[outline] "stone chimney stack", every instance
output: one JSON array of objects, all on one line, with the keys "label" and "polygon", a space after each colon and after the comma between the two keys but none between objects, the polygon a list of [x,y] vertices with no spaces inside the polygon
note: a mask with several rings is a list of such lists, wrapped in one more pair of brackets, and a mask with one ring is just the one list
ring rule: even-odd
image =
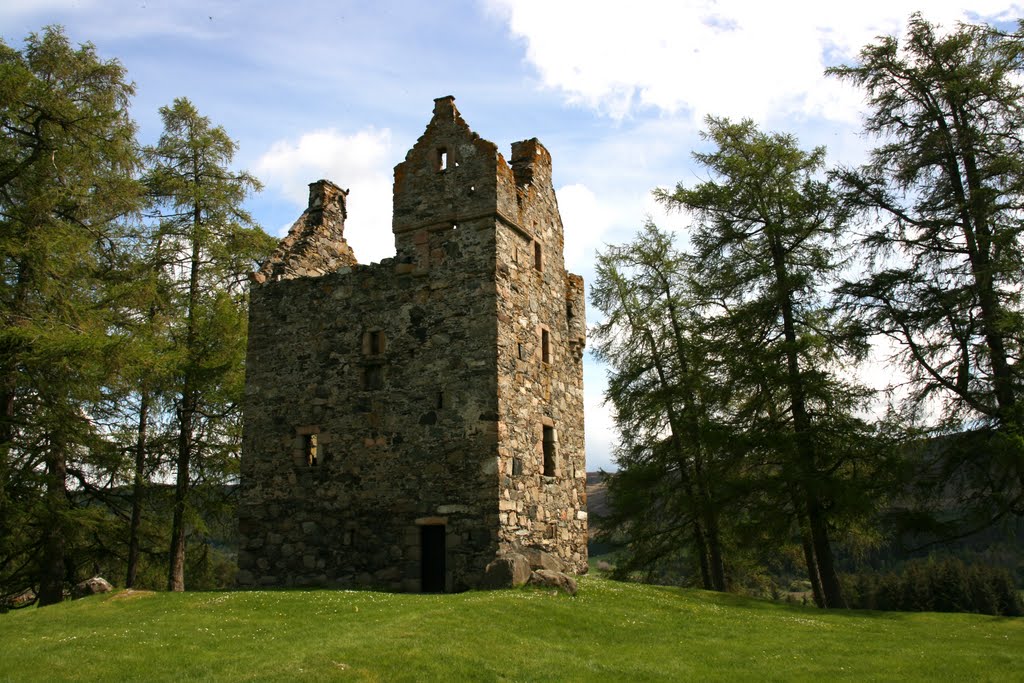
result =
[{"label": "stone chimney stack", "polygon": [[308,207],[290,229],[288,234],[280,243],[272,255],[251,278],[257,284],[268,281],[310,276],[320,276],[357,262],[353,252],[344,237],[344,222],[347,216],[346,200],[348,192],[325,178],[309,184],[309,200]]},{"label": "stone chimney stack", "polygon": [[342,189],[327,179],[322,179],[309,184],[309,200],[306,215],[307,222],[314,224],[322,224],[329,221],[338,224],[339,237],[343,237],[344,221],[347,217],[346,199],[348,191]]}]

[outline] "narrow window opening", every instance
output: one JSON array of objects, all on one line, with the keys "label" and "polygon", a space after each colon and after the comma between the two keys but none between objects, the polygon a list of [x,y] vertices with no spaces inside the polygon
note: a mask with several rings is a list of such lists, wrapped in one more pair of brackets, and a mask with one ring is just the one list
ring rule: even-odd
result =
[{"label": "narrow window opening", "polygon": [[543,430],[542,446],[543,452],[543,472],[544,476],[555,477],[556,449],[554,427],[544,425]]},{"label": "narrow window opening", "polygon": [[311,467],[318,465],[318,435],[315,433],[303,435],[303,448],[306,464]]},{"label": "narrow window opening", "polygon": [[571,322],[574,317],[574,310],[572,302],[567,302],[566,308],[566,312],[567,320]]},{"label": "narrow window opening", "polygon": [[368,332],[368,353],[371,355],[378,355],[383,352],[383,332],[378,330]]},{"label": "narrow window opening", "polygon": [[512,470],[511,474],[514,476],[522,475],[523,471],[523,463],[521,458],[517,457],[513,457],[512,462]]},{"label": "narrow window opening", "polygon": [[377,390],[382,388],[383,384],[383,368],[379,365],[369,365],[364,367],[363,380],[363,386],[365,390]]},{"label": "narrow window opening", "polygon": [[542,271],[543,262],[542,253],[542,245],[538,242],[534,242],[534,266],[537,271]]},{"label": "narrow window opening", "polygon": [[541,349],[542,361],[545,363],[551,363],[550,340],[550,334],[548,330],[542,328],[541,333]]},{"label": "narrow window opening", "polygon": [[436,162],[437,170],[440,172],[446,171],[448,164],[448,154],[447,149],[442,147],[437,150],[437,157]]},{"label": "narrow window opening", "polygon": [[436,400],[436,409],[443,409],[445,401],[444,400],[444,392],[442,391],[437,393]]},{"label": "narrow window opening", "polygon": [[548,523],[545,528],[544,535],[544,539],[555,539],[557,534],[557,529],[556,524],[552,523]]},{"label": "narrow window opening", "polygon": [[519,342],[517,345],[517,351],[519,360],[527,360],[527,356],[524,343]]},{"label": "narrow window opening", "polygon": [[452,223],[451,228],[453,230],[457,230],[459,226],[458,225],[457,223]]},{"label": "narrow window opening", "polygon": [[471,195],[475,194],[475,187],[474,185],[470,185],[468,189],[468,194]]}]

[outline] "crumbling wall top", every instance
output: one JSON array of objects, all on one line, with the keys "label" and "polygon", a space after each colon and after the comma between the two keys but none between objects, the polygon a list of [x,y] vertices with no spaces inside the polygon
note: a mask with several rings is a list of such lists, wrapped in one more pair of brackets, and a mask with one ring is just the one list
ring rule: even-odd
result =
[{"label": "crumbling wall top", "polygon": [[252,277],[254,282],[262,283],[267,281],[309,276],[319,276],[357,263],[354,253],[344,237],[344,222],[347,216],[346,203],[348,192],[325,178],[309,184],[309,199],[307,208],[289,230],[288,234],[279,244],[271,256]]},{"label": "crumbling wall top", "polygon": [[531,139],[512,143],[511,166],[518,186],[523,187],[532,184],[550,184],[552,163],[550,154],[536,137]]}]

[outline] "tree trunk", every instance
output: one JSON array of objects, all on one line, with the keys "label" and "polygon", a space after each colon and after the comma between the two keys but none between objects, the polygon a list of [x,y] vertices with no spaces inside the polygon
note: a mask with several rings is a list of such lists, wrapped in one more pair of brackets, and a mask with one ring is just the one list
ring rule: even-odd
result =
[{"label": "tree trunk", "polygon": [[717,511],[711,499],[704,470],[698,454],[695,458],[695,472],[696,484],[698,491],[701,514],[706,532],[708,555],[710,590],[723,592],[727,589]]},{"label": "tree trunk", "polygon": [[[807,569],[808,577],[812,587],[812,593],[814,604],[820,608],[825,607],[825,603],[817,561],[814,554],[814,548],[811,533],[808,527],[806,515],[800,513],[800,532],[803,552]],[[798,505],[797,510],[799,511],[803,507]]]},{"label": "tree trunk", "polygon": [[13,437],[13,421],[15,413],[16,374],[5,369],[2,381],[4,386],[0,390],[0,454],[5,453],[10,447]]},{"label": "tree trunk", "polygon": [[189,477],[193,432],[193,417],[195,410],[195,399],[192,391],[183,394],[179,413],[179,426],[176,482],[173,512],[168,582],[168,591],[180,592],[185,590],[184,570],[186,549],[185,532],[185,517],[189,485]]},{"label": "tree trunk", "polygon": [[717,514],[711,511],[708,516],[708,544],[710,569],[712,589],[718,591],[723,592],[727,590],[727,586]]},{"label": "tree trunk", "polygon": [[806,408],[803,380],[800,369],[793,310],[792,293],[789,287],[783,247],[778,239],[768,231],[770,242],[786,346],[787,374],[800,481],[806,500],[806,508],[813,552],[821,584],[822,600],[826,608],[845,606],[828,536],[826,515],[818,491],[817,459],[812,434],[811,420]]},{"label": "tree trunk", "polygon": [[843,608],[847,606],[842,594],[841,585],[835,567],[834,558],[832,553],[825,515],[818,501],[813,493],[808,493],[808,518],[816,562],[821,582],[822,599],[826,608]]},{"label": "tree trunk", "polygon": [[[669,281],[660,271],[657,271],[668,310],[678,364],[683,375],[683,388],[685,404],[683,409],[687,431],[695,452],[693,457],[696,501],[706,534],[705,538],[707,553],[707,569],[704,583],[707,590],[726,591],[726,583],[717,511],[711,495],[703,465],[704,443],[699,416],[703,411],[690,382],[691,375],[682,328]],[[659,377],[663,378],[659,368]]]},{"label": "tree trunk", "polygon": [[[16,361],[11,359],[3,366],[0,389],[0,457],[4,458],[2,467],[6,468],[8,462],[7,455],[13,443],[15,431],[16,398],[18,385],[18,374]],[[9,313],[3,323],[13,325],[17,317],[25,315],[25,307],[28,294],[29,267],[23,258],[18,264],[18,275],[13,300],[10,306]],[[6,485],[6,481],[0,481],[0,485]],[[0,470],[6,474],[5,470]]]},{"label": "tree trunk", "polygon": [[138,433],[135,454],[135,463],[132,502],[132,513],[129,532],[129,544],[127,568],[125,584],[126,588],[134,587],[137,576],[139,549],[139,530],[141,523],[143,500],[145,489],[145,459],[147,447],[147,436],[149,401],[148,391],[142,390],[140,398]]},{"label": "tree trunk", "polygon": [[66,459],[62,444],[52,442],[46,456],[46,489],[45,500],[47,517],[43,541],[43,555],[41,565],[41,575],[38,601],[39,607],[61,602],[63,598],[65,577],[65,534],[67,527],[65,516],[67,505],[66,480]]},{"label": "tree trunk", "polygon": [[[679,417],[672,399],[668,398],[665,403],[665,411],[668,419],[670,432],[670,441],[681,478],[681,484],[686,487],[687,495],[694,505],[694,516],[693,527],[694,543],[698,553],[703,587],[707,590],[714,590],[713,573],[705,531],[701,523],[704,508],[694,487],[681,437],[683,432],[682,422]],[[633,329],[641,331],[649,348],[660,386],[666,389],[666,394],[670,393],[670,384],[665,371],[662,355],[651,331],[648,327],[638,324],[634,316],[634,312],[629,308],[621,281],[617,281],[621,300],[628,320]]]},{"label": "tree trunk", "polygon": [[[1016,393],[1013,374],[1005,342],[1005,334],[1002,329],[1004,314],[993,277],[993,239],[986,188],[977,161],[977,155],[969,141],[977,134],[968,123],[971,117],[947,94],[947,103],[952,114],[954,131],[949,130],[941,116],[937,119],[947,138],[950,151],[946,164],[952,187],[960,205],[962,228],[968,250],[968,256],[982,314],[980,321],[992,368],[992,382],[1000,420],[1015,419]],[[960,176],[961,161],[964,177]],[[959,160],[953,150],[959,150]]]},{"label": "tree trunk", "polygon": [[704,531],[699,519],[695,518],[692,525],[693,529],[694,543],[698,551],[699,564],[702,582],[702,588],[706,590],[713,590],[711,567],[709,560],[706,538]]},{"label": "tree trunk", "polygon": [[[189,470],[192,451],[194,420],[198,400],[194,384],[194,362],[196,351],[196,311],[198,304],[200,258],[201,254],[199,232],[202,222],[201,208],[197,203],[193,210],[192,248],[187,312],[186,351],[186,365],[178,415],[179,423],[177,471],[169,563],[168,590],[179,592],[185,589],[184,573],[185,559],[185,515],[189,482]],[[195,169],[195,182],[198,187],[198,169]]]}]

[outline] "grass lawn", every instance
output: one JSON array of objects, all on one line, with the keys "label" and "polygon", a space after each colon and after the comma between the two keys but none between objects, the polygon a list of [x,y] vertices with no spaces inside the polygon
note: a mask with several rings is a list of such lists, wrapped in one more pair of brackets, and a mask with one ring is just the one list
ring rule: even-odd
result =
[{"label": "grass lawn", "polygon": [[918,614],[853,611],[832,612],[704,592],[618,583],[595,577],[583,577],[577,598],[528,589],[446,595],[414,595],[320,590],[183,593],[120,592],[40,609],[30,608],[0,616],[0,681],[108,680],[169,681],[198,680],[525,680],[826,680],[1024,680],[1024,619],[928,613]]}]

